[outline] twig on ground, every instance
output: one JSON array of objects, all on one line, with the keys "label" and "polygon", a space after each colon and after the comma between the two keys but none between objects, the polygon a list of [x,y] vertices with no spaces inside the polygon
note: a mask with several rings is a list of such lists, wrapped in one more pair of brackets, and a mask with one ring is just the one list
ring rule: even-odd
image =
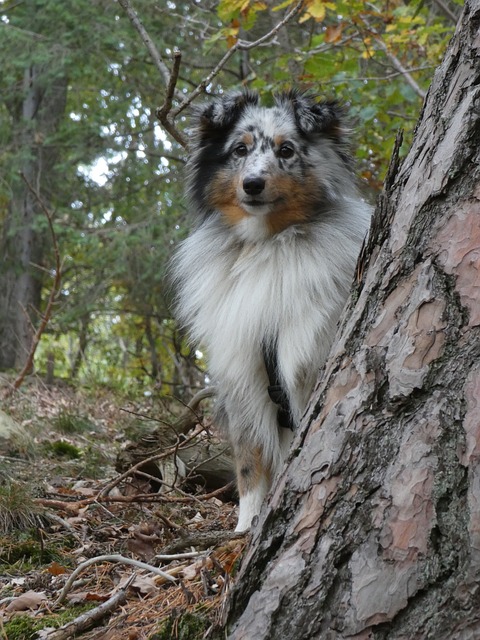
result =
[{"label": "twig on ground", "polygon": [[126,602],[126,595],[129,587],[137,575],[133,573],[123,587],[122,587],[106,601],[97,607],[86,612],[48,635],[46,640],[67,640],[88,629],[93,626],[106,615],[110,613]]},{"label": "twig on ground", "polygon": [[116,554],[107,554],[88,559],[80,564],[69,577],[54,605],[62,604],[77,576],[85,569],[94,564],[104,562],[114,562],[131,565],[138,568],[146,570],[157,575],[170,582],[176,582],[176,579],[168,573],[146,563]]},{"label": "twig on ground", "polygon": [[179,553],[185,549],[192,547],[205,550],[211,547],[215,547],[225,542],[235,540],[244,540],[249,532],[235,532],[222,530],[220,531],[197,532],[176,540],[163,549],[163,555],[170,555],[175,553]]},{"label": "twig on ground", "polygon": [[178,442],[173,446],[161,453],[153,455],[138,462],[129,469],[107,484],[97,495],[97,499],[103,498],[105,496],[122,481],[132,475],[139,470],[139,468],[143,466],[147,463],[160,460],[175,454],[178,448],[182,448],[197,437],[199,433],[195,433],[188,437],[179,444]]},{"label": "twig on ground", "polygon": [[75,514],[79,509],[94,504],[103,502],[110,503],[122,503],[129,504],[139,502],[153,503],[158,502],[173,504],[177,503],[186,504],[199,501],[205,501],[229,491],[233,488],[235,483],[231,482],[226,485],[209,493],[195,496],[187,496],[187,495],[172,497],[161,494],[155,493],[140,494],[128,496],[119,495],[119,496],[99,495],[95,497],[82,499],[77,501],[68,502],[55,499],[39,498],[33,500],[34,503],[47,507],[61,509]]},{"label": "twig on ground", "polygon": [[173,554],[159,554],[155,555],[154,558],[163,562],[170,562],[174,560],[178,560],[190,558],[194,558],[200,556],[202,556],[206,553],[202,551],[191,551],[193,552],[188,552]]},{"label": "twig on ground", "polygon": [[72,525],[66,521],[66,520],[55,514],[50,512],[45,513],[46,518],[58,524],[68,531],[74,536],[76,540],[82,544],[85,542]]},{"label": "twig on ground", "polygon": [[187,404],[183,403],[179,398],[177,398],[185,407],[188,411],[186,412],[178,418],[173,426],[177,434],[186,434],[192,427],[192,417],[199,421],[200,421],[201,417],[197,412],[198,407],[203,400],[212,397],[216,394],[217,390],[213,385],[202,389],[196,393]]}]

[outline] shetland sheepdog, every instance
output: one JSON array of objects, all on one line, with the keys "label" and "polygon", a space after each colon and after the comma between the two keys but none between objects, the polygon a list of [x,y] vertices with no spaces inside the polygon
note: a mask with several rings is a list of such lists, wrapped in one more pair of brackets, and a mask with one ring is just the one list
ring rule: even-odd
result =
[{"label": "shetland sheepdog", "polygon": [[206,347],[210,375],[217,386],[216,422],[224,428],[233,449],[240,501],[237,531],[248,530],[288,452],[294,430],[300,420],[334,338],[337,322],[348,295],[359,251],[369,226],[370,208],[360,196],[353,173],[344,111],[336,102],[320,101],[308,94],[292,91],[274,96],[274,107],[262,107],[257,93],[246,91],[220,96],[197,110],[192,131],[190,159],[187,164],[187,191],[198,222],[193,232],[178,248],[171,267],[176,294],[176,315],[195,343]]}]

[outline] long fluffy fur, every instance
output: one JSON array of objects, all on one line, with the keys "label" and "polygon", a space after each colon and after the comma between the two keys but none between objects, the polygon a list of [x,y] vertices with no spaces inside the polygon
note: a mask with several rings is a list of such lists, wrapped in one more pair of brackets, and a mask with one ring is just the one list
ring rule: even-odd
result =
[{"label": "long fluffy fur", "polygon": [[370,209],[360,197],[353,176],[343,112],[335,103],[319,102],[295,91],[277,96],[273,108],[261,107],[256,93],[245,92],[223,96],[200,108],[196,115],[191,156],[188,165],[188,194],[199,219],[195,231],[179,246],[172,267],[177,294],[176,313],[195,343],[206,346],[209,362],[209,371],[218,386],[217,421],[222,423],[232,444],[237,463],[240,497],[240,514],[237,530],[246,529],[258,511],[273,478],[282,465],[292,436],[289,430],[278,427],[277,408],[268,395],[269,382],[262,353],[265,345],[276,350],[279,373],[289,399],[293,420],[297,425],[305,409],[319,371],[329,352],[339,317],[349,291],[359,250],[369,225]]}]

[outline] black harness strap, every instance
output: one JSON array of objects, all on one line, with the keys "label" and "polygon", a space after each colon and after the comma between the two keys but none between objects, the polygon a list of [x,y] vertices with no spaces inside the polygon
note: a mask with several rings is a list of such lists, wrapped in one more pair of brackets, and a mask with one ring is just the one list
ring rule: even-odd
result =
[{"label": "black harness strap", "polygon": [[278,365],[277,350],[275,346],[269,346],[264,343],[262,347],[264,361],[269,381],[268,392],[270,398],[274,404],[278,406],[277,420],[280,427],[291,429],[293,431],[295,427],[291,414],[291,409],[288,397],[281,383]]}]

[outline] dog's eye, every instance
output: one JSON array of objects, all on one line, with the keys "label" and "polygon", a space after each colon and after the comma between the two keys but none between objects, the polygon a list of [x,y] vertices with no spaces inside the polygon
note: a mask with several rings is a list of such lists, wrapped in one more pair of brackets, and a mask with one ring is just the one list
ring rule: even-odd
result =
[{"label": "dog's eye", "polygon": [[247,146],[243,143],[239,143],[234,149],[234,154],[239,157],[243,157],[247,155],[248,151]]},{"label": "dog's eye", "polygon": [[294,154],[294,149],[292,145],[290,144],[285,143],[279,148],[278,152],[278,156],[285,159],[291,158]]}]

